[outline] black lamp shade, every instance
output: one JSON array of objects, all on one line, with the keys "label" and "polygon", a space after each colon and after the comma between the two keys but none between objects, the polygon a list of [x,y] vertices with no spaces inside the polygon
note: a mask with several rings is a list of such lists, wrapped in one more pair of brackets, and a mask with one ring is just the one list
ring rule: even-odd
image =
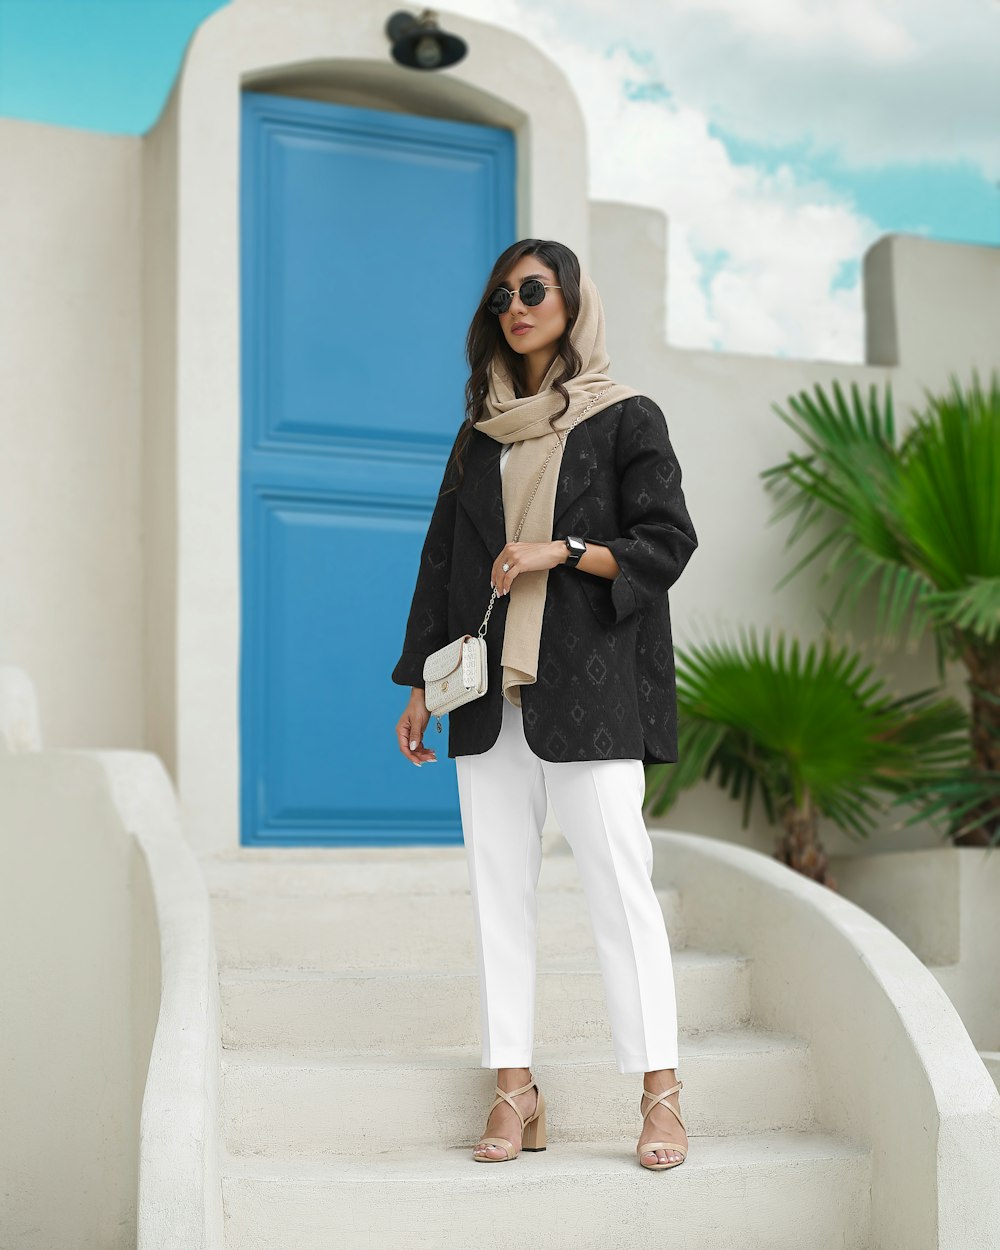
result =
[{"label": "black lamp shade", "polygon": [[459,37],[443,31],[437,26],[435,14],[430,10],[424,10],[419,19],[404,11],[395,12],[386,22],[386,33],[392,44],[392,57],[399,64],[409,68],[428,70],[444,68],[456,63],[464,57],[467,51],[467,44]]}]

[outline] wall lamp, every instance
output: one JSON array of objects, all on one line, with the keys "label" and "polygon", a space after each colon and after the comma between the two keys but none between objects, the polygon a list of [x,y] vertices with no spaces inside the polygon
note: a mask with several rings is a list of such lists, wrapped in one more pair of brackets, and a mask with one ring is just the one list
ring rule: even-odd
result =
[{"label": "wall lamp", "polygon": [[392,44],[391,52],[393,58],[398,64],[411,68],[430,70],[445,68],[459,62],[467,53],[467,44],[461,38],[443,31],[437,26],[437,15],[432,9],[424,9],[418,18],[405,11],[396,11],[386,22],[385,32]]}]

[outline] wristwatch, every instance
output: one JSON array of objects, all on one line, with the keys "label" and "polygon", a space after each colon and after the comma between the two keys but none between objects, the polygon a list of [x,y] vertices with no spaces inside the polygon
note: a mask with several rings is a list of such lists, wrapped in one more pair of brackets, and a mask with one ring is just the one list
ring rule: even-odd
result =
[{"label": "wristwatch", "polygon": [[583,539],[576,536],[569,536],[565,538],[565,543],[569,553],[565,563],[567,566],[575,567],[587,549],[587,544]]}]

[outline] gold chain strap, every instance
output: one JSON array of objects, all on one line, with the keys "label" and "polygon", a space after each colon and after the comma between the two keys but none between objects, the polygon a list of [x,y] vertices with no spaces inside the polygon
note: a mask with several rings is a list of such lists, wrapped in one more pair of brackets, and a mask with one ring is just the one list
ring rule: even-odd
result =
[{"label": "gold chain strap", "polygon": [[[557,447],[564,444],[563,432],[556,430],[558,442],[552,446],[541,469],[514,535],[510,541],[514,542],[518,541],[526,517],[549,462]],[[612,388],[607,387],[592,398],[565,432],[566,437],[597,401]],[[493,605],[498,596],[496,587],[494,586],[489,604],[483,621],[477,632],[479,637],[484,637],[486,632]]]}]

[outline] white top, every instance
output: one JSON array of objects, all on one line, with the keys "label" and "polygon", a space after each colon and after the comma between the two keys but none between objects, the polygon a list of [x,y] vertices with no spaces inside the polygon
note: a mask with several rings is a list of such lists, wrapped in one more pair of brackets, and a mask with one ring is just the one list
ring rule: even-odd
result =
[{"label": "white top", "polygon": [[501,477],[502,477],[505,465],[511,449],[512,444],[505,444],[502,449],[499,461],[500,471]]}]

